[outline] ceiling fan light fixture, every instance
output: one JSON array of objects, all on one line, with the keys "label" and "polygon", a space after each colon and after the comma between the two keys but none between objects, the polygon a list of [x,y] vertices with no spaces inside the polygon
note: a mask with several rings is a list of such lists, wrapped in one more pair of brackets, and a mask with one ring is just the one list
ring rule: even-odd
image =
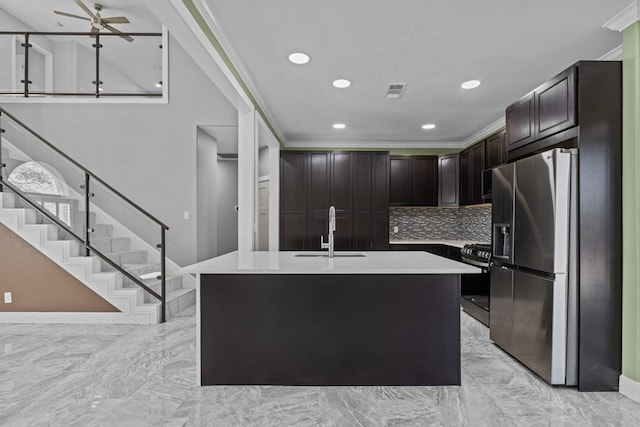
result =
[{"label": "ceiling fan light fixture", "polygon": [[291,62],[298,65],[302,65],[307,63],[311,60],[310,59],[309,55],[306,54],[301,52],[295,52],[290,54],[288,58],[290,62]]}]

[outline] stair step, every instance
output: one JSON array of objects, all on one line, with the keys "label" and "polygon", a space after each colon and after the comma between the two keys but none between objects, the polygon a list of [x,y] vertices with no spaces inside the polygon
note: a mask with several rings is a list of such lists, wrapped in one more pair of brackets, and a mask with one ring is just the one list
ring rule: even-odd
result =
[{"label": "stair step", "polygon": [[[113,225],[109,224],[94,224],[91,226],[94,230],[91,234],[91,239],[109,238],[113,236]],[[84,237],[85,229],[84,225],[73,225],[69,227],[69,228],[80,237]],[[63,230],[59,230],[58,235],[59,239],[68,240],[73,238],[70,234]]]},{"label": "stair step", "polygon": [[167,310],[167,317],[173,316],[187,308],[196,304],[196,290],[193,288],[181,288],[181,289],[167,294],[166,300]]},{"label": "stair step", "polygon": [[[182,276],[174,276],[172,277],[168,277],[166,283],[166,293],[167,297],[173,292],[177,291],[182,289]],[[161,294],[161,281],[157,279],[149,279],[141,281],[150,288],[156,293]],[[138,288],[143,289],[129,279],[125,277],[123,280],[123,286],[127,288]],[[145,291],[144,294],[144,302],[150,302],[155,301],[155,298]]]},{"label": "stair step", "polygon": [[91,245],[99,251],[104,254],[116,252],[120,252],[129,251],[131,242],[129,237],[103,237],[101,238],[95,238],[91,239]]},{"label": "stair step", "polygon": [[160,267],[158,264],[150,263],[145,263],[141,264],[124,264],[123,267],[129,272],[137,276],[141,275],[160,271]]},{"label": "stair step", "polygon": [[[136,264],[146,263],[148,255],[148,252],[145,250],[130,250],[128,251],[114,252],[105,254],[108,258],[121,267],[125,264],[137,263]],[[115,269],[105,262],[103,262],[103,271],[112,271]]]}]

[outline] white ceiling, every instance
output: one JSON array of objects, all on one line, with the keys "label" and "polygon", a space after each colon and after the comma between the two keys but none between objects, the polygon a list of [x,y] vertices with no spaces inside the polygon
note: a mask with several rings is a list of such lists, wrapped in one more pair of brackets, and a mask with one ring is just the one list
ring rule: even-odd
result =
[{"label": "white ceiling", "polygon": [[[454,147],[502,117],[506,106],[578,60],[597,59],[621,44],[621,34],[601,27],[629,4],[631,0],[492,0],[488,2],[473,0],[348,0],[303,1],[299,0],[195,0],[211,18],[261,101],[288,143],[316,146],[343,145],[425,146]],[[408,84],[402,100],[384,100],[387,83],[404,82]],[[297,67],[286,60],[293,51],[304,51],[312,57],[309,64]],[[352,87],[342,90],[333,88],[331,83],[336,77],[352,80]],[[462,90],[459,84],[470,79],[479,79],[484,83],[475,90]],[[336,131],[330,126],[335,122],[346,123],[347,129]],[[436,123],[436,129],[427,131],[420,128],[424,123]]]},{"label": "white ceiling", "polygon": [[[285,145],[328,146],[456,147],[503,116],[506,106],[576,61],[599,58],[621,44],[621,34],[602,28],[603,24],[626,7],[631,0],[492,0],[488,2],[473,0],[330,0],[314,1],[292,0],[194,0],[211,19],[237,65],[246,76],[250,87],[284,138]],[[85,13],[71,0],[0,0],[0,7],[36,31],[88,31],[90,23],[53,14],[53,9],[81,15]],[[162,26],[147,8],[147,1],[104,0],[102,17],[126,15],[132,23],[114,25],[120,30],[133,32],[159,32]],[[398,100],[384,100],[387,83],[408,83],[403,97]],[[293,51],[304,51],[311,55],[311,63],[297,67],[286,60]],[[479,79],[484,83],[475,90],[462,90],[459,84],[468,79]],[[333,88],[330,83],[337,78],[351,79],[352,87],[342,90]],[[346,123],[347,128],[339,131],[332,129],[331,123]],[[436,123],[434,130],[420,129],[424,123]]]}]

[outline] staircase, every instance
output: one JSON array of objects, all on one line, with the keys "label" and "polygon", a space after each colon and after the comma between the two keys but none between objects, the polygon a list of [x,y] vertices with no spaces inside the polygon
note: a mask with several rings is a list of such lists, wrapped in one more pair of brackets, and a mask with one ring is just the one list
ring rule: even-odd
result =
[{"label": "staircase", "polygon": [[[95,255],[85,256],[85,250],[82,244],[16,195],[11,193],[5,186],[5,191],[0,194],[0,222],[6,226],[77,279],[118,309],[121,313],[14,313],[0,312],[0,322],[115,323],[151,324],[161,322],[161,304],[158,300],[111,265]],[[158,278],[161,270],[158,250],[149,245],[99,208],[92,205],[89,220],[92,246],[155,292],[161,295],[161,282]],[[169,318],[194,305],[196,297],[194,277],[178,274],[179,266],[167,259],[165,296],[166,314]],[[43,197],[68,207],[69,228],[77,235],[84,236],[86,215],[83,204],[78,202],[82,195],[70,196],[71,197],[30,194],[31,200]],[[3,140],[2,161],[6,165],[4,175],[5,182],[11,171],[25,161],[25,154]]]}]

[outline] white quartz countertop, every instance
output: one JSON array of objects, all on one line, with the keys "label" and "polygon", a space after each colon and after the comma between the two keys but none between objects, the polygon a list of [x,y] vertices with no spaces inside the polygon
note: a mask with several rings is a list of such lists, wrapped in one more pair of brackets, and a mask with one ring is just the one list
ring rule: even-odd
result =
[{"label": "white quartz countertop", "polygon": [[329,259],[326,252],[297,252],[293,251],[275,252],[240,252],[236,251],[182,268],[180,273],[219,274],[473,274],[482,273],[479,268],[421,251],[391,251],[357,252],[336,251],[336,255],[333,259]]},{"label": "white quartz countertop", "polygon": [[488,244],[488,242],[483,242],[468,240],[447,240],[441,239],[419,240],[390,240],[389,244],[442,244],[462,248],[466,244],[476,244],[481,243]]}]

